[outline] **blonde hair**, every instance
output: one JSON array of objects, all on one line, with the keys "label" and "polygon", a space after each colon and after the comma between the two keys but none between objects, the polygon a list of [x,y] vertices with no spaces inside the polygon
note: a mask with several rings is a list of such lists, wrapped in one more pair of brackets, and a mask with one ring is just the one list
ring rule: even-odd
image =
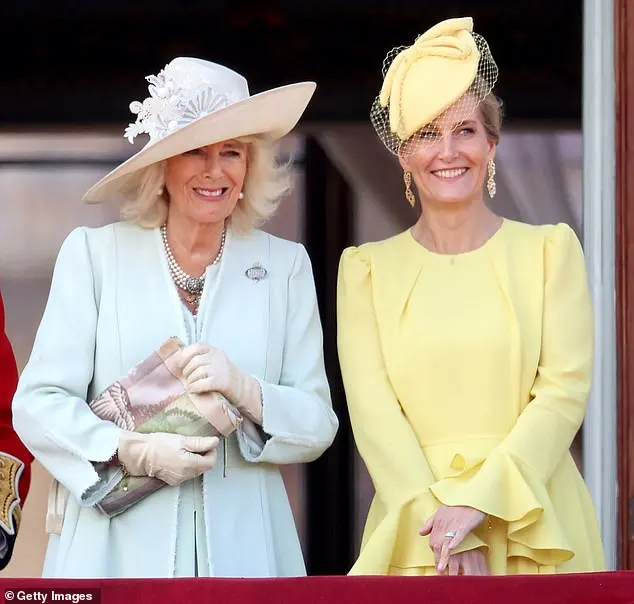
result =
[{"label": "blonde hair", "polygon": [[[262,225],[275,213],[283,196],[292,188],[291,163],[278,164],[278,145],[256,136],[235,139],[247,145],[247,166],[243,190],[244,198],[239,199],[230,218],[232,227],[238,232],[245,233]],[[121,192],[125,199],[121,214],[122,219],[146,228],[152,228],[162,225],[167,218],[169,202],[168,192],[164,190],[165,176],[165,161],[149,166],[131,175],[121,188]]]},{"label": "blonde hair", "polygon": [[479,108],[483,125],[490,140],[497,144],[500,140],[502,120],[503,116],[501,99],[491,92],[481,101]]}]

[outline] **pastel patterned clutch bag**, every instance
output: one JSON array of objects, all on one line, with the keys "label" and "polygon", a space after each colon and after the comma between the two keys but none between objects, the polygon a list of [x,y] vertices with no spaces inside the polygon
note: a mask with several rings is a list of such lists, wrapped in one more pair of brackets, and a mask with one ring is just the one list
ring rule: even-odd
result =
[{"label": "pastel patterned clutch bag", "polygon": [[[120,379],[112,384],[90,403],[90,408],[100,418],[114,423],[124,429],[141,433],[167,432],[189,436],[217,436],[223,439],[235,431],[242,422],[242,414],[220,393],[193,394],[186,391],[184,379],[178,365],[178,354],[184,344],[175,337],[169,339]],[[163,487],[166,483],[156,478],[125,476],[109,494],[95,506],[110,518],[120,514],[139,501]],[[111,464],[95,464],[99,475],[113,470]],[[224,465],[226,470],[226,446],[222,446],[225,452]]]}]

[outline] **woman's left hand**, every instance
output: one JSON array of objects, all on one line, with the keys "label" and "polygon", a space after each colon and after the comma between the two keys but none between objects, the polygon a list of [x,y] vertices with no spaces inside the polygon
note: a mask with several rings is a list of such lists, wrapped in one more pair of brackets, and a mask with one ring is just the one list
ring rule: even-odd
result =
[{"label": "woman's left hand", "polygon": [[262,396],[259,382],[239,369],[222,350],[199,342],[186,347],[182,350],[180,363],[188,391],[193,393],[220,392],[244,414],[253,421],[261,425],[262,421]]},{"label": "woman's left hand", "polygon": [[438,510],[425,524],[419,532],[420,535],[430,535],[430,546],[433,550],[438,572],[443,574],[448,563],[451,553],[461,543],[468,533],[478,526],[484,519],[486,515],[482,512],[474,508],[461,506],[448,506],[442,505]]}]

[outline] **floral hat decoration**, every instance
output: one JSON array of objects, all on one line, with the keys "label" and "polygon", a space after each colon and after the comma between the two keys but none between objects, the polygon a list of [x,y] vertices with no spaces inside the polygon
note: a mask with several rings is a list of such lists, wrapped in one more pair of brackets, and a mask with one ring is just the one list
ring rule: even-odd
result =
[{"label": "floral hat decoration", "polygon": [[219,64],[195,58],[177,57],[156,75],[147,76],[149,96],[143,101],[135,101],[130,104],[130,110],[137,119],[125,129],[124,135],[132,144],[138,135],[149,135],[149,140],[142,149],[105,176],[85,193],[84,200],[89,203],[101,202],[120,192],[122,185],[138,171],[160,161],[200,147],[245,136],[256,135],[272,141],[282,138],[295,127],[314,93],[317,84],[310,82],[301,82],[272,89],[250,96],[247,80],[240,74]]}]

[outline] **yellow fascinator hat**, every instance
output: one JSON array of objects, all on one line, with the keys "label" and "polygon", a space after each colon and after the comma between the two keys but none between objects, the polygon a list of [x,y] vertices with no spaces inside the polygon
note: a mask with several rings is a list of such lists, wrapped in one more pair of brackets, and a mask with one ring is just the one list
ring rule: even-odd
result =
[{"label": "yellow fascinator hat", "polygon": [[[407,155],[430,138],[423,130],[443,114],[452,113],[447,116],[454,124],[466,120],[481,101],[491,92],[498,76],[498,68],[483,37],[473,32],[473,20],[469,18],[455,18],[440,22],[418,37],[412,46],[396,48],[389,52],[383,63],[383,84],[378,97],[374,101],[371,112],[371,121],[377,133],[388,150],[397,155]],[[475,102],[457,103],[467,93]]]}]

